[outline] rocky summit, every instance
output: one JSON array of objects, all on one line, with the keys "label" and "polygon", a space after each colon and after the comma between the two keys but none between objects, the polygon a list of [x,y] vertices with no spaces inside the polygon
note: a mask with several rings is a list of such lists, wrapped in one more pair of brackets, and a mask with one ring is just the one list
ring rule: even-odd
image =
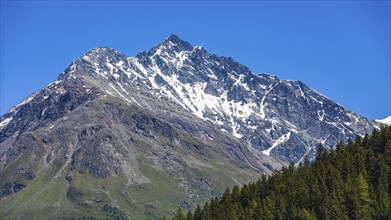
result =
[{"label": "rocky summit", "polygon": [[299,81],[281,80],[276,76],[264,74],[256,74],[231,58],[210,54],[202,46],[193,46],[176,35],[172,35],[148,51],[129,57],[111,48],[102,47],[93,49],[70,64],[54,82],[31,95],[0,117],[0,216],[6,218],[59,218],[63,217],[157,219],[164,215],[170,216],[177,207],[192,208],[199,203],[221,194],[226,186],[240,185],[259,178],[289,163],[298,163],[307,157],[312,160],[319,145],[331,149],[337,142],[370,132],[380,124],[367,119],[338,104]]}]

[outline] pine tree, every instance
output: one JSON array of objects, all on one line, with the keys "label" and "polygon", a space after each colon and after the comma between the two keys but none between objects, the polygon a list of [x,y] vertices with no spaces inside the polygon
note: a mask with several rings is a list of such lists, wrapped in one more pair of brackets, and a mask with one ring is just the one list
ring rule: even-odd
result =
[{"label": "pine tree", "polygon": [[173,219],[174,220],[186,220],[186,217],[182,209],[179,207],[176,214]]},{"label": "pine tree", "polygon": [[192,212],[189,210],[186,217],[186,220],[194,220],[194,218]]},{"label": "pine tree", "polygon": [[211,217],[209,204],[210,203],[206,202],[202,210],[201,219],[206,220],[212,220],[212,217]]},{"label": "pine tree", "polygon": [[194,219],[197,220],[201,220],[202,218],[202,210],[200,206],[198,205],[197,204],[194,214]]},{"label": "pine tree", "polygon": [[354,201],[355,201],[355,205],[354,216],[355,219],[369,219],[370,217],[370,211],[371,199],[369,195],[368,184],[362,173],[360,173],[357,178],[356,197]]}]

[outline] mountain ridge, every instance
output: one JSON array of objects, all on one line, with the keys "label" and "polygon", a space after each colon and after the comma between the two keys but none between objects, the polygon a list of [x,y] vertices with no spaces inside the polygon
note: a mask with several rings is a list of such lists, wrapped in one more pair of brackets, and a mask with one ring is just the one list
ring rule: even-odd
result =
[{"label": "mountain ridge", "polygon": [[[289,90],[293,86],[298,96],[304,96],[303,89],[306,85],[300,81],[294,80],[281,80],[275,76],[264,74],[254,74],[249,68],[238,63],[231,58],[209,54],[206,50],[199,46],[194,47],[189,43],[181,39],[176,34],[172,34],[162,42],[153,47],[147,52],[141,52],[134,57],[128,57],[115,49],[107,47],[97,47],[87,52],[73,63],[60,75],[59,80],[66,77],[75,77],[72,72],[85,75],[91,75],[95,77],[104,77],[109,83],[110,93],[125,97],[126,100],[138,103],[133,97],[123,94],[126,88],[121,82],[134,83],[139,87],[146,90],[150,89],[169,98],[202,119],[211,121],[221,129],[230,132],[234,137],[241,138],[245,134],[254,133],[244,141],[251,141],[250,145],[262,151],[270,149],[279,139],[266,134],[253,131],[239,131],[247,128],[249,124],[244,124],[242,115],[235,115],[234,111],[255,113],[258,121],[262,121],[265,117],[264,112],[276,98],[266,101],[268,93],[279,86],[284,90]],[[307,92],[314,94],[310,98],[322,105],[322,101],[316,100],[315,96],[319,96],[323,100],[331,101],[341,111],[345,111],[350,117],[345,124],[338,125],[338,129],[350,133],[350,137],[354,138],[356,132],[348,127],[358,119],[365,121],[370,129],[358,131],[362,135],[369,132],[375,127],[379,125],[355,114],[341,105],[332,101],[322,94],[308,87]],[[303,158],[290,159],[285,156],[279,158],[291,162],[297,162]],[[253,136],[268,136],[269,141],[263,142]],[[319,108],[317,113],[319,120],[324,119],[323,110]],[[334,140],[325,144],[330,147],[340,140]],[[215,105],[219,101],[216,97],[225,98],[225,102]],[[271,125],[262,125],[263,129],[270,130]],[[281,126],[290,126],[290,122],[286,123],[280,121]],[[204,118],[205,114],[214,114],[215,119],[211,116]],[[208,67],[196,62],[208,63]],[[85,70],[78,71],[82,65]],[[192,90],[192,86],[196,87],[198,91]],[[208,108],[210,103],[215,109]],[[258,106],[254,106],[254,103],[262,103]],[[318,139],[317,142],[327,142],[326,141]],[[282,137],[289,132],[278,135]],[[247,120],[251,115],[245,115]],[[189,93],[196,98],[189,97]],[[273,123],[273,119],[267,123]],[[233,108],[229,105],[235,104]],[[252,103],[247,103],[249,99]],[[334,119],[331,123],[336,123]],[[183,89],[187,91],[182,93]]]}]

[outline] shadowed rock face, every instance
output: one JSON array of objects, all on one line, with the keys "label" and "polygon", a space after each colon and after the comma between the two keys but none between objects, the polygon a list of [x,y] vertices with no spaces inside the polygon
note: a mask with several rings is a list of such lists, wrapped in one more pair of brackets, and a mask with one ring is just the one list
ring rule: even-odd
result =
[{"label": "shadowed rock face", "polygon": [[[39,217],[41,213],[49,212],[51,218],[57,218],[66,212],[78,217],[89,216],[106,217],[105,210],[113,210],[130,218],[159,218],[163,215],[170,215],[181,203],[185,209],[220,194],[225,187],[248,182],[281,167],[288,162],[298,162],[306,156],[313,157],[318,143],[323,143],[325,147],[331,147],[336,143],[370,131],[377,125],[343,107],[298,81],[286,81],[267,74],[255,75],[246,67],[229,58],[210,54],[201,47],[195,47],[172,34],[165,41],[148,51],[129,58],[110,48],[95,48],[76,60],[52,83],[28,97],[0,118],[0,208],[5,217],[23,218],[29,215]],[[17,198],[19,205],[13,206]]]}]

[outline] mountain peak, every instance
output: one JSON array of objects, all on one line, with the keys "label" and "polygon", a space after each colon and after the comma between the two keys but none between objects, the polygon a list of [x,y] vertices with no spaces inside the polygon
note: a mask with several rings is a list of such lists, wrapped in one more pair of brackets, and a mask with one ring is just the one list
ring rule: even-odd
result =
[{"label": "mountain peak", "polygon": [[183,40],[179,38],[176,34],[170,34],[166,39],[166,41],[176,42],[180,41],[184,41]]},{"label": "mountain peak", "polygon": [[148,55],[151,56],[155,54],[159,50],[163,50],[169,53],[173,53],[172,52],[176,53],[182,51],[191,51],[195,48],[188,42],[183,40],[176,35],[174,34],[172,34],[168,37],[162,42],[149,50]]},{"label": "mountain peak", "polygon": [[92,61],[103,64],[105,63],[117,61],[122,60],[126,60],[126,55],[112,48],[108,47],[96,47],[85,53],[81,58],[83,60]]},{"label": "mountain peak", "polygon": [[112,54],[114,54],[124,56],[124,54],[112,48],[108,47],[97,47],[90,50],[83,55],[83,57],[88,56],[88,57],[105,56]]},{"label": "mountain peak", "polygon": [[191,44],[185,41],[180,38],[175,34],[171,34],[169,37],[167,37],[163,43],[170,43],[174,45],[182,45],[191,46],[191,48],[193,48]]}]

